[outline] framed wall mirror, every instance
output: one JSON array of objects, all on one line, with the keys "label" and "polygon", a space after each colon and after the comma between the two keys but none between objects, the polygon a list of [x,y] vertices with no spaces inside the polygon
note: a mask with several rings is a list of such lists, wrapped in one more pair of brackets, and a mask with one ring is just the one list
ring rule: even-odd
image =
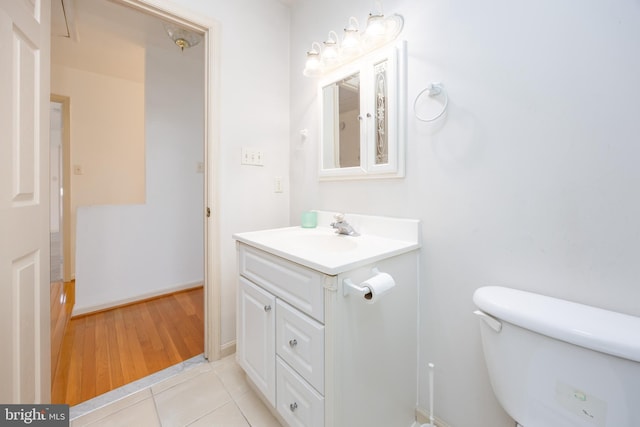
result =
[{"label": "framed wall mirror", "polygon": [[320,101],[321,121],[321,145],[319,179],[325,180],[403,177],[406,118],[406,41],[377,50],[353,62],[342,67],[320,81],[318,95]]}]

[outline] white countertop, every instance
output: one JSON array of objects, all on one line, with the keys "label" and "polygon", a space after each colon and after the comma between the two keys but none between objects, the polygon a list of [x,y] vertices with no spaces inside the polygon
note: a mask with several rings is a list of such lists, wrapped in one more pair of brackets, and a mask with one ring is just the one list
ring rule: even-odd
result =
[{"label": "white countertop", "polygon": [[[384,259],[411,251],[420,248],[418,227],[419,220],[398,220],[401,227],[410,227],[415,230],[398,230],[398,234],[402,239],[389,237],[389,230],[386,226],[384,236],[368,233],[357,236],[339,235],[330,226],[322,226],[314,228],[290,227],[240,233],[234,234],[234,238],[238,241],[273,254],[302,265],[329,275],[334,275]],[[354,215],[360,223],[366,225],[367,221],[365,216]],[[379,224],[381,217],[373,217]],[[394,221],[392,217],[388,220]]]}]

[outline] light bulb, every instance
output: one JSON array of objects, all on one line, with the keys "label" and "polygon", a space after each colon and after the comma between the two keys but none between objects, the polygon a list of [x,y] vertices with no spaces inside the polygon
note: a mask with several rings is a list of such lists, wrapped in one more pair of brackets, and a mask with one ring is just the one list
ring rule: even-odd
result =
[{"label": "light bulb", "polygon": [[380,14],[370,14],[367,22],[367,26],[365,32],[365,39],[367,43],[376,44],[384,40],[385,38],[385,30],[384,15]]},{"label": "light bulb", "polygon": [[[317,42],[313,42],[311,50],[307,51],[307,57],[305,65],[305,69],[303,71],[303,75],[311,77],[311,76],[315,76],[320,74],[322,70],[323,66],[320,54],[320,46]],[[315,45],[319,48],[316,51]]]},{"label": "light bulb", "polygon": [[322,59],[323,63],[329,66],[336,65],[339,59],[338,40],[337,34],[333,31],[330,31],[328,39],[324,43],[324,48],[322,52]]},{"label": "light bulb", "polygon": [[346,57],[351,57],[359,55],[362,52],[362,48],[360,38],[360,34],[358,28],[358,23],[355,17],[351,17],[348,25],[344,30],[344,37],[341,46],[341,54]]}]

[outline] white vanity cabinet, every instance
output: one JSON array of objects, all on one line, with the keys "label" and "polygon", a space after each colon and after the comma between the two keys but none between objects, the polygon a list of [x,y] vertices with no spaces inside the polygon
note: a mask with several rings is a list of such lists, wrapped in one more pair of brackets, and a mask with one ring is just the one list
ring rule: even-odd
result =
[{"label": "white vanity cabinet", "polygon": [[243,244],[239,244],[239,277],[237,360],[257,388],[290,426],[324,427],[324,325],[321,321],[324,317],[322,274]]},{"label": "white vanity cabinet", "polygon": [[[415,407],[417,399],[417,378],[418,236],[418,221],[378,218],[362,218],[351,215],[357,228],[368,232],[357,237],[338,236],[329,227],[310,229],[295,227],[236,234],[239,266],[236,357],[249,379],[284,425],[290,427],[350,427],[364,425],[371,427],[415,427]],[[355,291],[353,285],[368,284],[381,273],[388,274],[394,281],[392,288],[373,300]],[[319,223],[328,223],[330,216],[319,212]]]}]

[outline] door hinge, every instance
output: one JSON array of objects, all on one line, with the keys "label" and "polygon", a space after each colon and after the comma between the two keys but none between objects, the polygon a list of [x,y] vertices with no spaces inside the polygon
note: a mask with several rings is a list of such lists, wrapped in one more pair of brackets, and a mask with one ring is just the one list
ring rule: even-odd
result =
[{"label": "door hinge", "polygon": [[206,216],[208,219],[211,215],[211,211],[209,207],[207,207],[206,210]]}]

